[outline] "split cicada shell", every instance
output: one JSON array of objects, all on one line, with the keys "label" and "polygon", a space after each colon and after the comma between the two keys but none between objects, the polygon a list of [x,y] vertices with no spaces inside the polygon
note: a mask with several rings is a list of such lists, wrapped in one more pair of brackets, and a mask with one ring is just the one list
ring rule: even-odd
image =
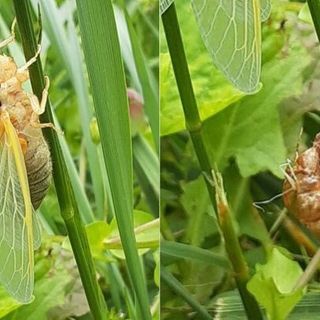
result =
[{"label": "split cicada shell", "polygon": [[293,165],[286,170],[286,176],[283,187],[283,197],[284,203],[287,209],[296,216],[296,218],[316,235],[320,238],[320,134],[317,134],[312,146],[297,156]]},{"label": "split cicada shell", "polygon": [[[35,57],[19,68],[12,57],[0,54],[0,200],[0,282],[13,297],[22,303],[31,302],[34,284],[34,250],[40,246],[40,226],[35,211],[39,206],[46,193],[50,183],[52,167],[48,146],[43,136],[41,128],[46,125],[39,124],[39,116],[44,110],[47,97],[48,82],[43,94],[42,101],[39,102],[36,96],[22,89],[23,83],[29,79],[28,68],[39,56],[40,48]],[[4,41],[0,42],[0,49],[15,39],[13,31],[11,37]]]}]

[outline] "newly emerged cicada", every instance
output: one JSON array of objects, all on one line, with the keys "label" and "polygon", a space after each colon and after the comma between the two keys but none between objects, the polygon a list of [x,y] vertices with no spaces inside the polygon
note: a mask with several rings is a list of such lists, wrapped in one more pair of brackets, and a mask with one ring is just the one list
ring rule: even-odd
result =
[{"label": "newly emerged cicada", "polygon": [[[19,68],[11,57],[0,55],[0,257],[1,261],[0,268],[0,282],[13,297],[23,304],[32,301],[34,282],[34,250],[40,246],[40,226],[35,211],[39,206],[47,191],[51,179],[52,165],[48,145],[44,139],[38,117],[44,110],[46,102],[49,82],[46,78],[47,84],[40,103],[35,95],[23,90],[22,84],[29,79],[28,67],[38,59],[40,48],[35,57]],[[0,43],[0,50],[14,40],[14,24],[11,36]]]},{"label": "newly emerged cicada", "polygon": [[312,231],[316,235],[320,238],[320,134],[317,134],[313,143],[312,147],[297,155],[293,166],[286,170],[286,178],[283,187],[283,197],[284,203],[288,210],[296,216],[298,220]]}]

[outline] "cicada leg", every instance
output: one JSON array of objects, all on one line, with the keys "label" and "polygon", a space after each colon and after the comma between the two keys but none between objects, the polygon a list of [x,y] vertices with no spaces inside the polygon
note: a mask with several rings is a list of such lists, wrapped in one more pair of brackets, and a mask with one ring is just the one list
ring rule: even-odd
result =
[{"label": "cicada leg", "polygon": [[48,77],[46,75],[45,80],[45,86],[42,93],[42,97],[40,103],[36,96],[32,95],[34,94],[29,94],[30,103],[32,108],[33,112],[31,119],[31,125],[36,128],[50,128],[54,129],[57,133],[62,134],[63,134],[62,131],[55,127],[54,124],[50,123],[40,123],[39,120],[39,115],[43,114],[45,110],[46,105],[48,98],[48,90],[50,85],[50,81]]},{"label": "cicada leg", "polygon": [[301,127],[298,138],[295,151],[295,163],[296,161],[299,156],[299,149],[302,138],[303,131],[303,127]]},{"label": "cicada leg", "polygon": [[39,103],[38,99],[33,95],[29,95],[31,106],[35,116],[38,116],[44,113],[48,97],[48,90],[50,85],[50,81],[48,77],[46,75],[45,80],[45,86],[43,90],[42,95],[41,102]]},{"label": "cicada leg", "polygon": [[28,70],[28,69],[32,64],[36,62],[38,57],[39,57],[41,50],[41,45],[38,45],[38,49],[34,56],[29,60],[27,61],[25,65],[21,66],[17,71],[18,74],[23,73]]},{"label": "cicada leg", "polygon": [[0,49],[1,49],[9,44],[14,41],[15,37],[15,31],[16,19],[14,19],[14,20],[11,27],[11,35],[6,39],[0,42]]},{"label": "cicada leg", "polygon": [[[286,163],[280,165],[280,169],[289,183],[291,187],[287,190],[278,194],[267,200],[259,201],[253,203],[253,204],[256,208],[261,210],[265,212],[264,208],[260,205],[265,205],[270,203],[275,200],[285,195],[285,194],[294,190],[296,190],[296,177],[294,173],[293,168],[291,164],[291,160],[287,159]],[[290,174],[286,171],[286,167],[288,167],[290,172]]]},{"label": "cicada leg", "polygon": [[[280,169],[291,186],[293,188],[290,190],[296,190],[296,183],[297,179],[292,166],[291,164],[291,160],[289,159],[287,159],[287,162],[283,164],[280,165]],[[289,175],[286,169],[286,168],[286,167],[289,169],[290,173]]]}]

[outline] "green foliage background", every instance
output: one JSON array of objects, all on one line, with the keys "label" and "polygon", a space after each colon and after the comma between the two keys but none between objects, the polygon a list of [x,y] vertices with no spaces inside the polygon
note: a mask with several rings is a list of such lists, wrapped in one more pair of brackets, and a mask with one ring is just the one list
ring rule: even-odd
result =
[{"label": "green foliage background", "polygon": [[[40,1],[40,10],[43,27],[41,57],[45,72],[51,80],[50,99],[59,124],[64,133],[58,137],[63,151],[82,220],[86,227],[94,257],[97,279],[109,309],[108,319],[140,319],[139,311],[135,307],[135,298],[127,272],[127,264],[124,257],[118,229],[114,216],[108,177],[104,167],[104,159],[100,143],[86,67],[83,56],[75,2],[67,0],[63,1]],[[42,246],[36,253],[36,265],[35,301],[28,305],[20,305],[10,297],[0,287],[0,318],[7,319],[91,319],[90,311],[75,262],[57,200],[56,191],[52,186],[39,211],[44,228]],[[134,186],[127,186],[129,191],[133,187],[135,230],[137,234],[138,246],[144,247],[139,253],[144,272],[143,278],[148,289],[148,294],[153,317],[157,319],[159,300],[158,289],[159,237],[158,226],[159,190],[158,176],[159,166],[157,144],[150,128],[146,110],[142,109],[138,116],[131,119],[134,177]],[[113,1],[124,65],[127,87],[134,88],[138,95],[143,96],[144,85],[138,75],[138,63],[142,64],[148,72],[151,86],[157,88],[159,64],[158,57],[158,7],[156,1],[129,0],[124,2],[120,1]],[[0,2],[0,38],[6,38],[15,15],[11,0]],[[13,57],[19,66],[25,62],[20,44],[20,36],[17,29],[17,41],[6,49],[5,53]],[[141,59],[135,61],[132,50],[133,45],[141,51]],[[36,19],[38,13],[38,1],[31,1]],[[136,38],[130,38],[127,25],[129,21]],[[123,8],[129,13],[126,21]],[[91,232],[100,237],[90,237]],[[26,83],[26,89],[30,91],[30,85]],[[34,28],[40,32],[38,23]],[[158,115],[158,109],[151,111]],[[120,162],[118,171],[123,169]]]},{"label": "green foliage background", "polygon": [[[215,67],[201,40],[197,25],[189,2],[175,2],[192,81],[203,124],[203,132],[212,167],[216,165],[223,174],[228,201],[235,218],[235,225],[252,274],[257,262],[265,264],[269,248],[274,244],[285,247],[294,255],[305,253],[283,224],[275,235],[270,236],[270,229],[278,218],[283,204],[281,199],[275,200],[261,210],[253,206],[253,202],[269,199],[281,192],[283,175],[279,167],[289,159],[294,159],[297,142],[301,151],[309,146],[319,128],[319,53],[318,42],[313,25],[299,18],[303,3],[285,0],[272,2],[273,6],[271,17],[263,25],[261,90],[255,95],[245,96],[232,87]],[[189,294],[190,299],[196,300],[214,314],[216,306],[226,303],[219,316],[231,319],[244,316],[237,302],[230,302],[235,297],[233,275],[213,262],[204,264],[205,252],[201,258],[197,255],[199,248],[207,250],[211,253],[225,256],[223,244],[200,170],[188,135],[185,130],[184,118],[163,31],[161,29],[160,66],[162,151],[161,156],[161,187],[162,215],[161,230],[164,240],[163,264],[180,282]],[[184,319],[194,311],[180,297],[173,294],[166,282],[162,282],[162,319]],[[292,319],[301,311],[308,319],[313,317],[312,308],[305,307],[304,312],[297,307]],[[177,251],[183,248],[178,244],[186,244],[185,251],[189,253],[183,259]],[[300,140],[299,133],[303,126],[304,132]]]}]

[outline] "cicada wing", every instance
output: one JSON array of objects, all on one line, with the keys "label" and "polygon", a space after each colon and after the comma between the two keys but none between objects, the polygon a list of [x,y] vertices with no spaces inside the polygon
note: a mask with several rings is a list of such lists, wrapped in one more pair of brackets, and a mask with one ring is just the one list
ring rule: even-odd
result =
[{"label": "cicada wing", "polygon": [[[213,59],[214,63],[237,88],[246,93],[255,93],[259,88],[261,68],[261,13],[260,0],[192,0],[192,4],[200,30],[201,35],[204,42]],[[262,1],[267,4],[267,0]]]},{"label": "cicada wing", "polygon": [[41,230],[33,229],[33,210],[31,202],[24,159],[16,132],[11,123],[9,118],[2,119],[0,124],[5,128],[0,141],[0,226],[0,255],[1,259],[0,270],[0,281],[11,295],[20,302],[27,303],[31,301],[33,297],[34,277],[34,247],[33,242],[34,236],[34,232],[38,233]]},{"label": "cicada wing", "polygon": [[262,21],[266,21],[269,17],[271,12],[271,0],[260,0],[261,10],[261,19]]},{"label": "cicada wing", "polygon": [[37,213],[38,212],[33,211],[32,217],[33,237],[33,249],[35,250],[39,249],[39,248],[41,244],[41,226],[39,217]]}]

